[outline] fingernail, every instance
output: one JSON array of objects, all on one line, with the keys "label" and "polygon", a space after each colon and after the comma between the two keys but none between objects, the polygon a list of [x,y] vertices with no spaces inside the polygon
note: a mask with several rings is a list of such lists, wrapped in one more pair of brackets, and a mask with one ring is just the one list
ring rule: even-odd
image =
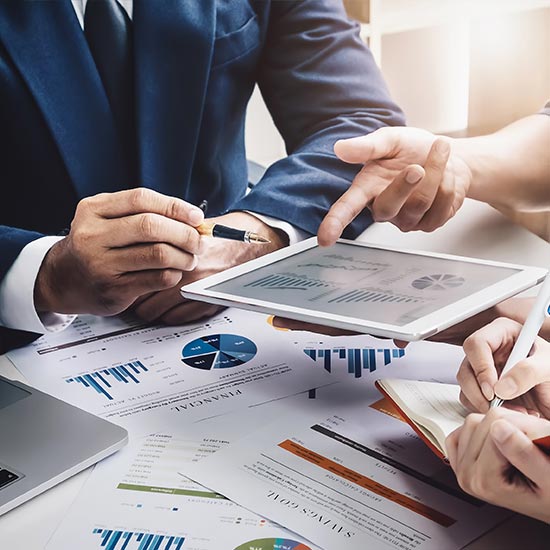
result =
[{"label": "fingernail", "polygon": [[527,413],[532,416],[539,418],[541,417],[541,415],[538,411],[531,409],[527,409]]},{"label": "fingernail", "polygon": [[422,174],[415,170],[411,170],[406,174],[406,178],[407,183],[414,184],[418,183],[422,177]]},{"label": "fingernail", "polygon": [[491,435],[494,441],[498,443],[502,444],[512,435],[514,430],[513,426],[504,420],[501,420],[494,423],[491,427]]},{"label": "fingernail", "polygon": [[494,394],[493,387],[487,382],[482,382],[480,386],[483,394],[485,398],[489,401],[493,400]]},{"label": "fingernail", "polygon": [[511,398],[515,396],[518,390],[518,386],[514,380],[510,378],[505,378],[496,383],[495,392],[499,397],[504,398]]},{"label": "fingernail", "polygon": [[449,145],[446,141],[442,140],[441,140],[437,142],[436,147],[436,151],[441,154],[446,154],[449,150]]},{"label": "fingernail", "polygon": [[189,222],[191,225],[196,226],[200,225],[204,220],[204,213],[199,209],[191,209],[188,216]]}]

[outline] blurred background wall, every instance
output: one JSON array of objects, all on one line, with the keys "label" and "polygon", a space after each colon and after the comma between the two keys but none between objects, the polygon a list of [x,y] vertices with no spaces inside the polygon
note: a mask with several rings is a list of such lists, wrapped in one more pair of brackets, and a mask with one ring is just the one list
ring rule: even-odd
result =
[{"label": "blurred background wall", "polygon": [[[370,46],[394,97],[404,110],[409,124],[452,135],[475,135],[492,131],[516,119],[538,110],[550,97],[550,0],[343,0],[349,15],[361,23],[361,35]],[[266,110],[257,89],[249,105],[246,139],[249,158],[268,165],[285,155],[284,145]]]}]

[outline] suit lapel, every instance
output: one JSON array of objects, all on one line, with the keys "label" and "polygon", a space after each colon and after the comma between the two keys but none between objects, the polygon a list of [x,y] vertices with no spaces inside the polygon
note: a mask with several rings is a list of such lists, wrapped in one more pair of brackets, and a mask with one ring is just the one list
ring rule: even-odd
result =
[{"label": "suit lapel", "polygon": [[9,53],[38,104],[57,144],[72,181],[81,197],[103,191],[115,191],[126,183],[112,116],[104,90],[72,6],[69,0],[36,2],[26,1],[0,2],[0,39]]},{"label": "suit lapel", "polygon": [[163,0],[162,5],[148,0],[135,0],[133,16],[135,29],[136,87],[137,122],[141,180],[142,184],[168,194],[184,197],[190,181],[200,126],[213,49],[215,24],[215,0]]}]

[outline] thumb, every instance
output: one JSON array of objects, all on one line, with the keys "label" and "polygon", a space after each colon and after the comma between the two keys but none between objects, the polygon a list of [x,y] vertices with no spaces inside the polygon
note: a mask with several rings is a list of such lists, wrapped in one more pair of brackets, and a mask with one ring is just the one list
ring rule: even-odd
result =
[{"label": "thumb", "polygon": [[540,486],[547,475],[550,467],[550,459],[544,455],[522,431],[505,419],[499,419],[492,424],[490,430],[491,437],[495,445],[504,458],[514,466],[522,473],[531,480]]},{"label": "thumb", "polygon": [[334,146],[334,150],[336,154],[342,161],[353,164],[363,164],[369,161],[385,158],[391,156],[394,152],[399,132],[398,128],[381,128],[370,134],[364,136],[337,141]]},{"label": "thumb", "polygon": [[494,386],[494,391],[497,396],[506,400],[513,399],[526,393],[534,387],[544,382],[550,381],[550,373],[546,364],[534,355],[519,362],[499,379]]}]

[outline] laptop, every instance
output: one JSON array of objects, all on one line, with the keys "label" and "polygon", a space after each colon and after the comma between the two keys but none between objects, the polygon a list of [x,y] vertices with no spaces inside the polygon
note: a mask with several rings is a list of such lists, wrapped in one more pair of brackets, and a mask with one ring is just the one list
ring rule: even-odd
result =
[{"label": "laptop", "polygon": [[120,449],[127,443],[128,437],[126,430],[26,385],[0,376],[0,515],[5,513]]}]

